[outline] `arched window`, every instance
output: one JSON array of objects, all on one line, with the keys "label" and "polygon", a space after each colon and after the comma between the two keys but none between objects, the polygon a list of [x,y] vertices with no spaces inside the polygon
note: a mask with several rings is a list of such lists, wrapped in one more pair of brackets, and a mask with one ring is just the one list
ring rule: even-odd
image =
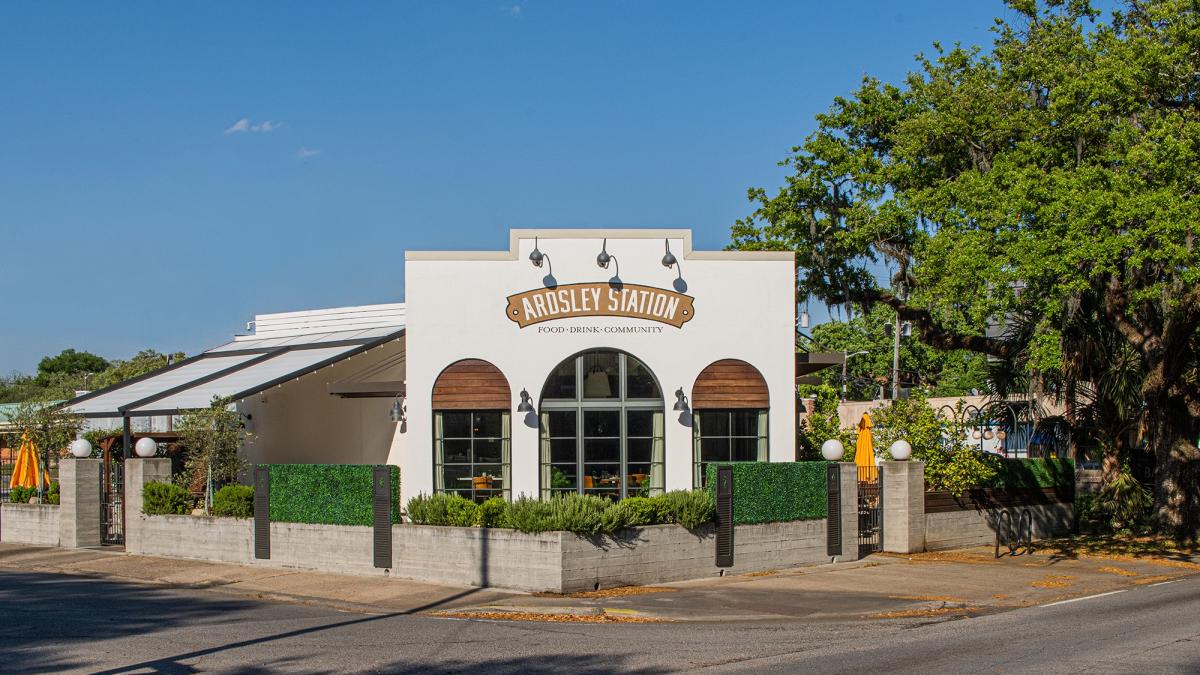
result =
[{"label": "arched window", "polygon": [[732,359],[726,359],[709,364],[698,376],[692,391],[694,453],[694,486],[698,488],[705,486],[707,465],[714,462],[769,461],[768,428],[769,398],[766,381],[755,367],[743,361]]},{"label": "arched window", "polygon": [[558,493],[574,492],[604,496],[613,499],[662,493],[665,482],[664,409],[661,388],[650,369],[636,357],[614,350],[596,350],[582,353],[563,361],[550,374],[543,388],[540,412],[541,491],[544,499]]},{"label": "arched window", "polygon": [[510,441],[511,437],[511,392],[506,378],[492,363],[476,359],[467,359],[450,364],[437,378],[432,392],[432,406],[434,417],[434,492],[454,493],[480,502],[492,496],[509,497],[511,481]]}]

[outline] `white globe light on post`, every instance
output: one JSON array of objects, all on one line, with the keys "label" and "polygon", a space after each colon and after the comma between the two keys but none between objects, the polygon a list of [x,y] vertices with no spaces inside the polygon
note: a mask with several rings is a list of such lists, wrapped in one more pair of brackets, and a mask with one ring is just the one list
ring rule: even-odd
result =
[{"label": "white globe light on post", "polygon": [[838,439],[829,439],[824,442],[821,447],[821,455],[828,461],[839,461],[844,455],[844,446]]},{"label": "white globe light on post", "polygon": [[72,455],[76,458],[83,459],[91,456],[93,449],[91,444],[87,439],[79,438],[70,443],[69,448]]},{"label": "white globe light on post", "polygon": [[141,458],[147,458],[154,457],[157,453],[157,444],[155,440],[149,437],[145,437],[138,440],[135,445],[134,450],[137,456]]},{"label": "white globe light on post", "polygon": [[910,443],[905,440],[901,439],[894,442],[889,448],[892,458],[897,461],[904,461],[910,458],[912,450]]}]

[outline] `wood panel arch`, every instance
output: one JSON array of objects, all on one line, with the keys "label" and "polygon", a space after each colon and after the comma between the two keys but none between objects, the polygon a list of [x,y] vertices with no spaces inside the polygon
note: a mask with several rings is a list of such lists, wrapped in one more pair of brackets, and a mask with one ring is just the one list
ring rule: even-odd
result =
[{"label": "wood panel arch", "polygon": [[691,405],[693,409],[769,409],[769,397],[767,383],[759,371],[749,363],[735,359],[724,359],[710,364],[698,376],[692,389]]},{"label": "wood panel arch", "polygon": [[507,379],[499,369],[489,362],[479,359],[465,359],[456,362],[445,368],[434,383],[432,398],[432,410],[509,410],[512,406],[511,392]]}]

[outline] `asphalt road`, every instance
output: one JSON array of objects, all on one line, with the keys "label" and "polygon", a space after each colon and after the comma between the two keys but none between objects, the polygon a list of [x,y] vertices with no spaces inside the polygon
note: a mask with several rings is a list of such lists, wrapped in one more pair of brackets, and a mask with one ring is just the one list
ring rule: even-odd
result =
[{"label": "asphalt road", "polygon": [[0,671],[7,672],[390,672],[587,673],[618,672],[652,673],[688,670],[850,673],[879,672],[963,673],[978,672],[1200,672],[1200,576],[1156,586],[1142,586],[1115,594],[965,619],[866,620],[853,623],[771,622],[640,624],[561,624],[452,620],[413,615],[369,615],[309,606],[249,600],[203,590],[174,590],[76,576],[0,571]]}]

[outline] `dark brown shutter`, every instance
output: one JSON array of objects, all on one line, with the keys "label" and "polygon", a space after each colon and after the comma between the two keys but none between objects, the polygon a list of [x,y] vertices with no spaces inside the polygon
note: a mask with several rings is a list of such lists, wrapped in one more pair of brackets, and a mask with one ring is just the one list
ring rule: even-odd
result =
[{"label": "dark brown shutter", "polygon": [[466,359],[451,364],[439,375],[433,387],[432,406],[433,410],[482,410],[511,409],[512,399],[508,381],[498,368],[489,362],[477,359]]},{"label": "dark brown shutter", "polygon": [[734,563],[734,545],[733,500],[733,470],[729,467],[718,467],[716,474],[716,515],[717,523],[715,564],[719,567],[732,567]]},{"label": "dark brown shutter", "polygon": [[270,559],[270,522],[269,513],[270,475],[269,466],[260,466],[254,467],[254,498],[253,503],[254,525],[254,554],[256,559]]},{"label": "dark brown shutter", "polygon": [[827,470],[827,555],[833,557],[842,555],[841,498],[840,465],[836,463],[829,463]]},{"label": "dark brown shutter", "polygon": [[726,359],[709,364],[696,379],[692,392],[692,408],[697,409],[762,409],[769,408],[768,387],[760,372],[753,366],[743,361],[732,359]]},{"label": "dark brown shutter", "polygon": [[391,509],[392,500],[390,474],[388,465],[376,465],[373,471],[373,542],[374,568],[390,568],[392,564],[392,544]]}]

